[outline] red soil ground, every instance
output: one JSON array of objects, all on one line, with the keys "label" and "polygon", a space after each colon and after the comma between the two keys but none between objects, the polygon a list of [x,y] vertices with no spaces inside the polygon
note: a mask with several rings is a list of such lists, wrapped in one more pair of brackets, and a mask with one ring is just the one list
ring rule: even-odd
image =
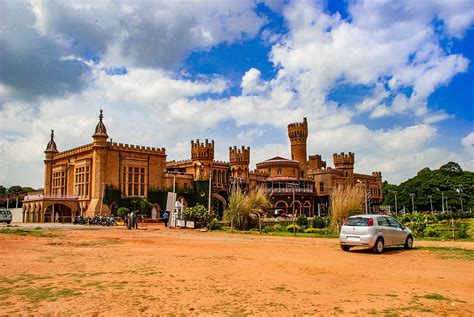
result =
[{"label": "red soil ground", "polygon": [[455,247],[469,249],[467,258],[462,252],[421,248],[408,251],[393,248],[377,256],[368,251],[358,250],[347,253],[340,250],[337,239],[279,237],[215,232],[203,232],[180,229],[167,229],[160,225],[148,226],[132,232],[122,228],[51,228],[40,231],[54,235],[50,237],[23,236],[12,234],[0,234],[0,315],[30,314],[73,315],[250,315],[417,315],[449,315],[474,316],[473,296],[474,282],[472,255],[474,242],[415,242],[415,246]]}]

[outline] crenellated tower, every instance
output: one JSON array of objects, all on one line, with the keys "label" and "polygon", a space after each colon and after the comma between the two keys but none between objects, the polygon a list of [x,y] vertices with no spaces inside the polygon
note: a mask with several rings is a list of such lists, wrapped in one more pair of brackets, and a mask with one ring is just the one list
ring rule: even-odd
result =
[{"label": "crenellated tower", "polygon": [[241,179],[246,182],[248,182],[249,173],[250,153],[250,147],[241,146],[243,147],[237,149],[237,146],[229,147],[229,156],[231,175],[234,179]]},{"label": "crenellated tower", "polygon": [[207,138],[204,143],[201,143],[198,138],[196,141],[191,140],[191,158],[193,162],[194,172],[194,180],[204,180],[208,179],[212,166],[214,159],[214,139],[209,142]]},{"label": "crenellated tower", "polygon": [[350,152],[346,153],[342,152],[340,154],[336,153],[333,154],[333,162],[336,169],[345,171],[344,172],[344,176],[352,178],[353,176],[354,164],[355,160],[354,153]]},{"label": "crenellated tower", "polygon": [[306,177],[307,157],[307,147],[308,127],[307,118],[303,118],[303,122],[292,123],[288,125],[288,135],[290,139],[291,145],[291,159],[300,162],[300,177]]},{"label": "crenellated tower", "polygon": [[46,148],[44,152],[45,153],[45,157],[44,164],[45,162],[44,191],[44,195],[51,195],[52,175],[52,169],[54,161],[54,155],[58,152],[56,144],[54,140],[54,130],[51,130],[50,140],[48,143]]}]

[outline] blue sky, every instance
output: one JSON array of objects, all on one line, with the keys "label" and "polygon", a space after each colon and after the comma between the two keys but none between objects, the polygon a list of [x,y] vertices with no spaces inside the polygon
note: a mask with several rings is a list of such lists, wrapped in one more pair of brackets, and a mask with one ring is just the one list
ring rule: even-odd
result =
[{"label": "blue sky", "polygon": [[457,161],[466,170],[474,170],[474,65],[474,8],[471,1],[278,1],[207,1],[109,1],[72,3],[56,1],[0,1],[0,184],[43,187],[42,160],[51,129],[55,129],[56,141],[61,151],[90,142],[99,109],[103,108],[109,134],[116,142],[165,147],[170,160],[189,158],[190,139],[215,139],[217,160],[228,160],[228,146],[251,146],[251,165],[276,155],[290,157],[286,125],[307,116],[309,123],[308,154],[320,154],[332,165],[332,152],[356,152],[356,169],[361,172],[381,171],[384,179],[397,184],[425,167],[436,168],[449,161]]}]

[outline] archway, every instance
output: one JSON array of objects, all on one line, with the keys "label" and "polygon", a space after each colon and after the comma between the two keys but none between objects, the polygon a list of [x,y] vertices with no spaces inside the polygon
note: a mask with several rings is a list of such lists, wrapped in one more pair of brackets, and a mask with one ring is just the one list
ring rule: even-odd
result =
[{"label": "archway", "polygon": [[53,203],[44,208],[45,220],[46,216],[49,212],[49,216],[50,222],[72,222],[73,215],[73,211],[72,208],[64,204],[60,203]]},{"label": "archway", "polygon": [[288,213],[288,204],[284,201],[279,201],[275,203],[275,211],[277,211],[278,215],[281,215],[284,211],[284,213]]},{"label": "archway", "polygon": [[216,218],[221,219],[222,219],[224,212],[224,210],[227,204],[226,200],[220,195],[215,193],[212,195],[211,212],[213,212]]},{"label": "archway", "polygon": [[313,215],[311,206],[311,202],[308,200],[309,201],[305,201],[303,207],[303,213],[307,216],[311,216]]},{"label": "archway", "polygon": [[294,206],[294,212],[295,210],[296,215],[300,215],[302,210],[302,205],[300,201],[296,200],[290,204],[290,212],[293,212],[293,204]]}]

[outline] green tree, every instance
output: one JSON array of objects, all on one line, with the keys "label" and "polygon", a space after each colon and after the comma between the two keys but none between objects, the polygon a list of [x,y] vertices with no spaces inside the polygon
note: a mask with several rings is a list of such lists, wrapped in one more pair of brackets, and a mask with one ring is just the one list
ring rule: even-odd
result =
[{"label": "green tree", "polygon": [[11,193],[15,193],[22,192],[23,190],[23,188],[22,187],[18,185],[14,185],[14,186],[9,187],[8,192]]},{"label": "green tree", "polygon": [[5,194],[7,192],[7,188],[2,185],[0,185],[0,194]]}]

